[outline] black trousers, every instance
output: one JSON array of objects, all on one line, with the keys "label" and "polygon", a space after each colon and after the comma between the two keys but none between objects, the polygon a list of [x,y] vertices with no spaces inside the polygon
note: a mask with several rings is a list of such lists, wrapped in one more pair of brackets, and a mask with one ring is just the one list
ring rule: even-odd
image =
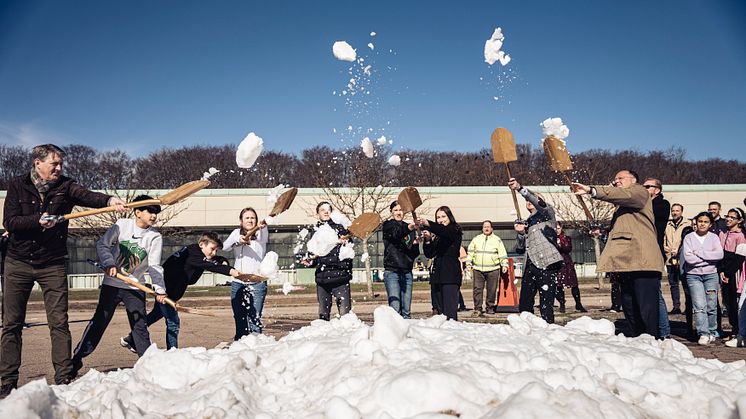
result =
[{"label": "black trousers", "polygon": [[41,287],[51,341],[51,358],[55,372],[55,383],[60,384],[70,375],[72,368],[70,357],[71,339],[68,322],[68,287],[65,265],[61,264],[39,267],[6,256],[3,283],[3,327],[1,336],[0,375],[3,384],[17,383],[19,376],[19,371],[21,364],[23,326],[25,321],[27,305],[34,283],[38,282]]},{"label": "black trousers", "polygon": [[444,314],[449,319],[458,320],[458,313],[460,288],[459,284],[431,284],[431,292],[435,299],[436,308],[440,314]]},{"label": "black trousers", "polygon": [[628,336],[633,337],[646,333],[657,338],[659,337],[659,292],[661,273],[652,271],[617,272],[621,288],[622,306],[629,328]]},{"label": "black trousers", "polygon": [[120,302],[124,304],[138,356],[142,356],[151,344],[147,327],[145,293],[139,290],[119,288],[107,285],[102,285],[99,297],[99,301],[93,316],[84,331],[80,341],[74,350],[73,358],[79,360],[91,354],[99,343],[114,314],[117,306]]},{"label": "black trousers", "polygon": [[536,294],[538,291],[540,300],[540,313],[542,318],[548,323],[554,323],[554,314],[553,307],[557,285],[557,275],[563,263],[560,262],[550,265],[544,269],[540,269],[533,264],[530,259],[526,258],[526,262],[521,283],[519,301],[519,310],[534,313],[533,307]]},{"label": "black trousers", "polygon": [[721,291],[724,306],[726,307],[728,319],[731,326],[731,335],[738,335],[739,326],[738,325],[738,313],[739,309],[738,304],[739,295],[737,292],[737,272],[732,273],[726,273],[726,276],[731,279],[726,283],[720,281]]},{"label": "black trousers", "polygon": [[351,311],[351,292],[349,283],[338,285],[323,285],[317,284],[317,297],[319,305],[319,318],[325,320],[329,320],[330,318],[333,297],[336,303],[340,317],[341,316],[348,313]]}]

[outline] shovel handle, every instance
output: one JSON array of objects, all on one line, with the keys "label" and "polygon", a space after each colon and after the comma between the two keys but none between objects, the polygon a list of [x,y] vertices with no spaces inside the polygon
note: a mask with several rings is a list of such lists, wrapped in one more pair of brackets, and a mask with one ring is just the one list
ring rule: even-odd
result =
[{"label": "shovel handle", "polygon": [[[116,275],[116,278],[128,284],[137,288],[146,293],[155,296],[159,295],[155,291],[150,288],[143,285],[139,282],[132,279],[118,272]],[[179,308],[177,303],[170,299],[171,298],[166,297],[165,302],[169,305],[178,310]]]},{"label": "shovel handle", "polygon": [[251,229],[247,231],[247,233],[243,236],[244,240],[248,240],[260,229],[266,226],[266,222],[265,220],[261,220],[256,226]]},{"label": "shovel handle", "polygon": [[[116,211],[116,206],[108,206],[105,207],[76,212],[64,215],[64,219],[67,220],[93,215],[110,212]],[[148,199],[150,200],[145,200],[128,203],[124,206],[130,209],[151,205],[160,205],[160,199]]]},{"label": "shovel handle", "polygon": [[[587,221],[591,221],[590,222],[594,221],[594,218],[592,214],[588,208],[583,198],[579,195],[575,195],[585,214]],[[569,177],[565,172],[561,172],[566,181],[570,186],[572,189],[572,181]]]},{"label": "shovel handle", "polygon": [[423,240],[423,236],[421,228],[418,223],[418,218],[415,210],[412,211],[413,220],[415,225],[416,233],[416,237],[418,242],[422,242]]},{"label": "shovel handle", "polygon": [[[516,210],[517,219],[522,219],[516,193],[515,190],[511,189],[512,197],[514,205],[515,210]],[[507,171],[508,180],[512,178],[509,167],[509,163],[505,161],[506,173]]]}]

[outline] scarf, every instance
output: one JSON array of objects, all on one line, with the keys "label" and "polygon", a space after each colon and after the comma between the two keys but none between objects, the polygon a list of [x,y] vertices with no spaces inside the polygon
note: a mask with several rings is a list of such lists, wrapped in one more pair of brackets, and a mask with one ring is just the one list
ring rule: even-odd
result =
[{"label": "scarf", "polygon": [[45,194],[58,182],[54,181],[49,181],[42,179],[35,169],[32,169],[30,174],[32,182],[39,193],[43,201]]}]

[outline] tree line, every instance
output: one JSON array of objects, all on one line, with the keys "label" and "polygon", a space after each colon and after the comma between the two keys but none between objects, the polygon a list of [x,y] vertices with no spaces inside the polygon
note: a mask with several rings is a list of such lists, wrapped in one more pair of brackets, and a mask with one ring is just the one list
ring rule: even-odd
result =
[{"label": "tree line", "polygon": [[[386,162],[393,150],[380,147],[373,158],[366,157],[360,149],[334,149],[327,146],[317,146],[303,150],[299,155],[278,151],[264,151],[251,169],[239,169],[235,162],[236,145],[165,148],[140,157],[132,157],[122,150],[100,151],[85,145],[75,144],[64,147],[66,153],[64,173],[88,188],[103,190],[122,189],[169,189],[200,177],[211,167],[218,169],[219,173],[210,178],[213,188],[267,188],[282,183],[298,187],[336,188],[350,186],[490,186],[507,184],[507,175],[504,165],[495,164],[490,149],[470,152],[411,150],[396,150],[401,159],[401,166],[390,166]],[[576,181],[587,183],[608,183],[619,169],[628,168],[637,171],[641,177],[657,177],[665,184],[713,184],[746,183],[746,163],[718,158],[703,160],[685,160],[685,149],[672,149],[644,152],[632,150],[616,151],[593,149],[573,155],[575,171],[571,176]],[[564,180],[550,169],[542,149],[528,144],[517,144],[518,161],[511,163],[511,174],[526,184],[540,185],[565,184]],[[31,169],[30,149],[22,146],[0,145],[0,190],[7,189],[8,179],[27,172]]]}]

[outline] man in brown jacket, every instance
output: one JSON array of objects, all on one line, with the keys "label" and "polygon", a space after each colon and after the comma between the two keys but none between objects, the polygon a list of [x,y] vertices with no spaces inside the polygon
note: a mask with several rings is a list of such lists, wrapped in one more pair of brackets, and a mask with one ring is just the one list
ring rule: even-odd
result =
[{"label": "man in brown jacket", "polygon": [[589,194],[594,198],[615,204],[617,208],[612,218],[608,241],[600,258],[597,269],[604,272],[616,272],[621,282],[622,292],[622,306],[631,331],[631,337],[646,333],[659,338],[659,283],[664,267],[663,257],[657,241],[652,202],[646,189],[638,183],[637,173],[627,170],[622,170],[616,174],[614,181],[611,186],[588,186],[574,182],[573,189],[577,195]]},{"label": "man in brown jacket", "polygon": [[17,385],[21,363],[23,323],[25,319],[27,302],[35,282],[39,282],[46,311],[52,346],[52,361],[55,368],[55,384],[67,384],[73,379],[71,357],[71,337],[68,324],[68,286],[66,274],[68,223],[46,219],[47,214],[58,215],[69,213],[76,205],[96,208],[114,204],[120,212],[125,210],[124,203],[121,199],[85,189],[73,180],[61,174],[64,154],[60,148],[51,144],[35,146],[32,151],[33,167],[29,173],[12,179],[9,183],[4,206],[3,226],[10,233],[3,282],[3,327],[1,336],[0,373],[0,400],[8,395]]}]

